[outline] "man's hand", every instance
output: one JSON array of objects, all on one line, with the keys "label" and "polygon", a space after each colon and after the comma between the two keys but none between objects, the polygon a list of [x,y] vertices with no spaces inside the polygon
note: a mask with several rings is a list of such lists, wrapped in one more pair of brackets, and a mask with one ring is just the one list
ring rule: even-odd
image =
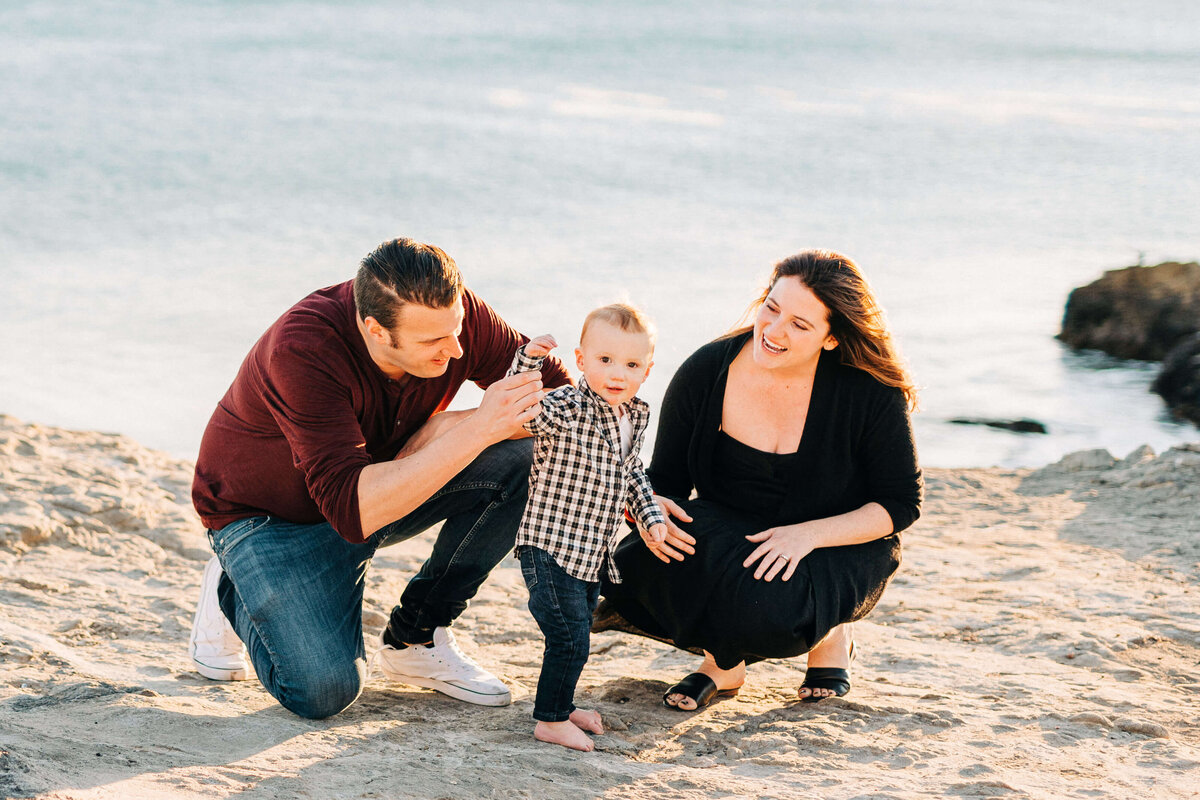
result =
[{"label": "man's hand", "polygon": [[479,406],[463,424],[469,425],[489,445],[511,437],[521,432],[523,424],[537,416],[540,410],[540,401],[546,394],[542,389],[541,372],[521,372],[506,377],[490,385],[486,391]]},{"label": "man's hand", "polygon": [[544,357],[548,355],[550,351],[557,347],[557,343],[553,336],[549,334],[544,334],[533,339],[524,346],[526,355],[533,358]]},{"label": "man's hand", "polygon": [[358,497],[363,533],[372,533],[412,512],[488,447],[521,431],[523,423],[537,415],[543,395],[540,372],[525,372],[512,375],[495,382],[485,391],[480,406],[459,418],[457,412],[443,412],[432,419],[455,413],[434,425],[420,444],[403,457],[390,462],[369,464],[359,474]]}]

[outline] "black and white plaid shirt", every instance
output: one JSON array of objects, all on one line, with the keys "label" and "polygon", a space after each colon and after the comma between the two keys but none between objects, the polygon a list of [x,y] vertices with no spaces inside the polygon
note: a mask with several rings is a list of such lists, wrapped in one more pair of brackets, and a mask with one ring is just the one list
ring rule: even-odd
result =
[{"label": "black and white plaid shirt", "polygon": [[[652,496],[652,490],[638,455],[649,419],[649,406],[636,396],[622,405],[632,424],[632,442],[627,455],[623,456],[617,411],[590,388],[582,376],[578,387],[564,385],[543,397],[540,414],[524,426],[535,438],[528,502],[518,530],[516,544],[534,546],[550,552],[568,574],[588,582],[598,581],[603,566],[607,565],[609,579],[615,583],[622,582],[611,553],[620,537],[625,508],[644,527],[666,522]],[[526,356],[524,347],[519,348],[508,374],[539,369],[544,358]]]}]

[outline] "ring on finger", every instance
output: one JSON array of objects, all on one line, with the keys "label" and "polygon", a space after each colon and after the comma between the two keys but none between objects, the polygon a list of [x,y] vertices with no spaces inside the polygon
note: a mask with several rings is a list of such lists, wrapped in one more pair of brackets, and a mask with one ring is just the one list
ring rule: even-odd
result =
[{"label": "ring on finger", "polygon": [[790,561],[790,556],[784,554],[780,554],[776,556],[776,560],[786,563]]}]

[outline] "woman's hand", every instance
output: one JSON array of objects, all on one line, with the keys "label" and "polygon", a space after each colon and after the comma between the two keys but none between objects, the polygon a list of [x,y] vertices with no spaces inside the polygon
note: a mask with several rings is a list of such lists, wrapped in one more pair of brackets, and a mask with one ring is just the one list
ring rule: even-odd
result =
[{"label": "woman's hand", "polygon": [[745,537],[750,541],[760,544],[743,563],[744,567],[749,568],[759,561],[754,573],[754,579],[764,579],[769,582],[782,573],[782,580],[787,581],[793,576],[799,562],[817,547],[817,540],[809,525],[801,524],[771,528]]},{"label": "woman's hand", "polygon": [[670,563],[671,560],[682,561],[686,554],[694,554],[695,539],[676,525],[671,518],[674,517],[686,522],[693,520],[677,503],[667,498],[655,495],[654,499],[659,506],[666,520],[665,525],[655,525],[648,531],[638,526],[640,536],[652,554],[665,563]]}]

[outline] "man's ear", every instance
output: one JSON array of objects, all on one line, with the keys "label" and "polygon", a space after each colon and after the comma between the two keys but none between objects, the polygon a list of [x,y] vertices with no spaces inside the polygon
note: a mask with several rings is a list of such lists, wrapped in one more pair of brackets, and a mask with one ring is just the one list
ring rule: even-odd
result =
[{"label": "man's ear", "polygon": [[367,335],[381,344],[390,345],[390,336],[386,329],[372,316],[368,316],[363,319],[363,325]]}]

